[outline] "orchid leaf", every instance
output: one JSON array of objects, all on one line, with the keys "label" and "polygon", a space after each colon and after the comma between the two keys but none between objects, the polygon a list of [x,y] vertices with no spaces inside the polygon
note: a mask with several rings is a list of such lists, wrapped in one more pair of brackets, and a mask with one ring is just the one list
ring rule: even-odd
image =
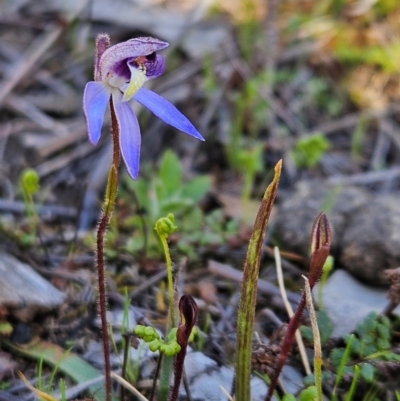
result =
[{"label": "orchid leaf", "polygon": [[183,173],[181,164],[176,154],[169,150],[164,153],[161,163],[159,173],[161,182],[163,183],[163,187],[165,191],[165,195],[168,197],[175,193],[181,185],[182,181],[182,177]]},{"label": "orchid leaf", "polygon": [[238,362],[236,366],[236,401],[243,401],[251,399],[250,392],[251,362],[251,354],[256,300],[257,286],[263,241],[265,234],[268,221],[276,195],[282,167],[282,160],[275,165],[275,172],[273,180],[267,188],[261,203],[255,220],[252,234],[250,239],[243,271],[242,285],[239,303],[237,325],[237,333],[236,356]]},{"label": "orchid leaf", "polygon": [[202,200],[202,198],[206,195],[209,190],[211,185],[211,181],[209,176],[199,176],[188,182],[183,185],[182,190],[182,197],[188,198],[192,199],[196,203]]},{"label": "orchid leaf", "polygon": [[[52,366],[57,366],[59,371],[70,377],[77,384],[86,382],[98,378],[100,378],[104,375],[77,355],[62,348],[55,344],[44,341],[41,341],[31,345],[25,346],[18,346],[7,341],[2,343],[15,352],[25,357],[37,360],[43,359],[44,362]],[[89,386],[88,390],[96,401],[105,401],[106,397],[104,389],[104,379],[99,382],[99,383]],[[117,397],[113,396],[111,400],[118,401]]]}]

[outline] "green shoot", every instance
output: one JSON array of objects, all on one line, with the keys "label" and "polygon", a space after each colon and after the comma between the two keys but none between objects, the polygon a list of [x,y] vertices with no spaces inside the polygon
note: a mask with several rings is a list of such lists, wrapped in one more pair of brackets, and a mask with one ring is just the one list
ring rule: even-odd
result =
[{"label": "green shoot", "polygon": [[324,264],[320,281],[318,286],[317,295],[317,302],[319,309],[323,309],[323,289],[326,283],[327,279],[332,271],[334,266],[334,258],[330,254]]},{"label": "green shoot", "polygon": [[252,340],[256,298],[257,286],[262,246],[267,224],[276,194],[282,166],[282,162],[280,160],[275,167],[275,174],[272,183],[267,187],[258,212],[250,240],[245,262],[239,304],[237,326],[237,337],[236,354],[237,362],[236,367],[235,392],[237,401],[247,401],[251,399],[250,388],[251,362]]},{"label": "green shoot", "polygon": [[39,190],[39,177],[36,171],[32,169],[25,169],[21,174],[19,180],[19,185],[22,196],[24,201],[25,209],[26,216],[29,222],[29,226],[30,230],[29,234],[24,237],[24,242],[29,243],[33,243],[36,233],[38,223],[39,219],[35,206],[33,197]]},{"label": "green shoot", "polygon": [[360,368],[358,365],[355,365],[354,368],[354,374],[350,388],[348,392],[345,397],[345,401],[352,401],[357,385]]},{"label": "green shoot", "polygon": [[25,206],[26,213],[28,217],[32,217],[36,216],[36,212],[33,197],[39,190],[40,186],[39,185],[39,177],[36,171],[32,169],[24,169],[20,176],[19,182],[21,193],[23,197]]},{"label": "green shoot", "polygon": [[36,369],[37,384],[37,388],[40,390],[44,390],[43,377],[42,378],[43,368],[43,357],[39,359]]},{"label": "green shoot", "polygon": [[314,343],[314,369],[315,383],[317,391],[317,400],[322,401],[322,363],[322,355],[321,342],[317,320],[313,303],[311,290],[309,282],[307,278],[304,275],[303,277],[305,281],[305,286],[306,302],[310,317],[313,335]]},{"label": "green shoot", "polygon": [[168,236],[176,231],[177,227],[174,223],[175,219],[173,214],[169,213],[167,217],[161,218],[156,222],[155,229],[160,239],[164,252],[166,262],[168,283],[169,301],[169,306],[170,328],[172,328],[175,324],[174,286],[173,281],[172,263],[169,250],[168,241],[167,243]]},{"label": "green shoot", "polygon": [[61,401],[67,401],[66,390],[66,385],[64,380],[62,379],[60,379],[59,384],[60,393],[61,397]]},{"label": "green shoot", "polygon": [[349,338],[344,352],[339,365],[336,376],[334,388],[333,388],[330,401],[335,401],[337,400],[336,393],[338,387],[339,387],[341,380],[343,376],[345,366],[348,361],[350,356],[350,352],[354,338],[354,334],[352,334]]},{"label": "green shoot", "polygon": [[319,133],[314,133],[314,134],[304,137],[298,140],[294,147],[292,151],[292,155],[294,162],[298,168],[306,167],[307,168],[313,168],[318,164],[322,157],[329,148],[330,144],[324,135]]},{"label": "green shoot", "polygon": [[[160,219],[156,222],[155,229],[162,244],[166,262],[168,282],[169,302],[169,317],[167,325],[167,333],[175,326],[175,316],[174,289],[172,269],[172,263],[167,240],[169,235],[175,231],[177,227],[174,223],[174,215],[170,213],[165,217]],[[172,369],[172,357],[166,354],[162,361],[160,383],[159,401],[164,401],[168,400],[169,386]]]}]

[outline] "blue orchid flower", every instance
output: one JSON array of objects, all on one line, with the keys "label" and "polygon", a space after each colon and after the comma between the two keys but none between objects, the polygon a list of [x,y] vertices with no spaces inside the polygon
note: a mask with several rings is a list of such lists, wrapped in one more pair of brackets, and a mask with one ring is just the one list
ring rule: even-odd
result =
[{"label": "blue orchid flower", "polygon": [[166,123],[200,140],[205,140],[193,125],[175,106],[159,95],[141,86],[148,80],[160,76],[164,71],[165,66],[164,57],[155,53],[168,47],[169,43],[150,37],[140,37],[112,46],[105,50],[95,64],[95,81],[88,82],[85,87],[83,99],[83,108],[86,119],[89,140],[94,146],[99,142],[105,112],[109,101],[113,103],[119,130],[119,137],[121,153],[129,174],[134,179],[138,179],[140,157],[141,135],[138,120],[132,108],[132,101],[135,100],[144,106]]}]

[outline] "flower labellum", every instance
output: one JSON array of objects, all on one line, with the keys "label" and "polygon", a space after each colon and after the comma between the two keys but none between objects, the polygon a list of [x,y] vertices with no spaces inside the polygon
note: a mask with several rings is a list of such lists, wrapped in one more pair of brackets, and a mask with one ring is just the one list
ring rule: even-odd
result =
[{"label": "flower labellum", "polygon": [[105,112],[109,101],[113,103],[119,130],[119,143],[123,159],[130,175],[134,179],[138,178],[139,170],[141,137],[139,124],[132,107],[133,99],[144,106],[166,123],[200,140],[205,140],[191,122],[170,103],[166,99],[151,91],[142,87],[147,80],[160,76],[164,71],[165,65],[164,58],[156,53],[168,47],[168,43],[152,37],[141,37],[132,39],[107,48],[104,44],[106,36],[100,34],[96,42],[97,50],[95,64],[95,81],[88,82],[85,87],[83,99],[83,108],[86,119],[89,140],[94,146],[99,142]]}]

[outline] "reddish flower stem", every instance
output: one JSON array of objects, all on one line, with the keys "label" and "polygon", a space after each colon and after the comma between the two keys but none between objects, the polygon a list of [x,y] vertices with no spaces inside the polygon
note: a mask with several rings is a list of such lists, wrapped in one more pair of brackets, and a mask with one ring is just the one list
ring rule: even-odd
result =
[{"label": "reddish flower stem", "polygon": [[[101,321],[102,341],[104,357],[105,386],[106,394],[106,401],[111,401],[112,391],[111,369],[110,356],[110,343],[108,331],[107,314],[107,292],[105,274],[105,257],[104,253],[105,245],[105,236],[112,214],[113,207],[107,207],[105,206],[101,214],[97,228],[96,250],[97,256],[98,299],[98,311]],[[119,130],[112,99],[110,99],[111,121],[111,130],[113,142],[113,159],[111,168],[117,174],[120,159],[119,136]],[[107,188],[106,193],[109,199],[105,199],[105,205],[110,201],[114,202],[116,194],[112,190],[111,197]],[[116,174],[113,179],[117,179]]]},{"label": "reddish flower stem", "polygon": [[280,352],[278,360],[275,366],[274,373],[270,382],[267,395],[264,401],[270,401],[277,384],[280,373],[286,361],[292,345],[295,335],[297,329],[300,323],[300,319],[303,313],[306,304],[305,293],[303,293],[299,304],[297,309],[295,313],[290,320],[287,329],[286,335],[282,343]]}]

